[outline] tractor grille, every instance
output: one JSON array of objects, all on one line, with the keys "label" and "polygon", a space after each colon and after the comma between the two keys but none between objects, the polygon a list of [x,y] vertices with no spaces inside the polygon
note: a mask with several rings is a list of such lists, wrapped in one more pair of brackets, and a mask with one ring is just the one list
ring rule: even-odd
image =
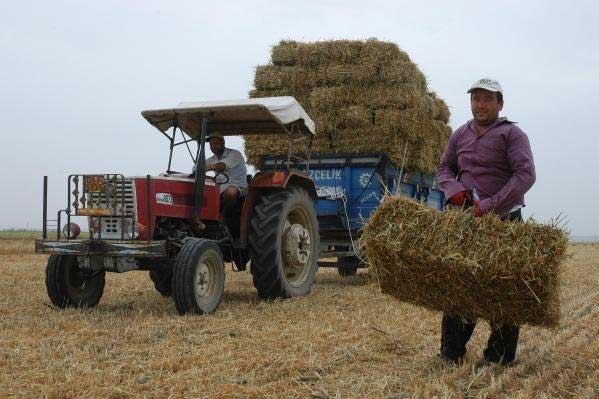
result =
[{"label": "tractor grille", "polygon": [[[124,189],[123,191],[120,178],[112,188],[103,192],[97,192],[87,193],[87,197],[98,207],[113,209],[116,214],[123,214],[128,217],[124,219],[123,224],[126,239],[137,237],[137,230],[131,228],[135,225],[136,219],[135,192],[133,179],[129,178],[124,178]],[[121,217],[101,217],[101,237],[104,239],[121,239]],[[91,236],[98,238],[98,233],[94,232]],[[114,194],[109,198],[106,192],[111,192]],[[90,218],[90,224],[95,222],[92,220],[97,218]],[[123,206],[122,200],[124,196],[124,213]]]}]

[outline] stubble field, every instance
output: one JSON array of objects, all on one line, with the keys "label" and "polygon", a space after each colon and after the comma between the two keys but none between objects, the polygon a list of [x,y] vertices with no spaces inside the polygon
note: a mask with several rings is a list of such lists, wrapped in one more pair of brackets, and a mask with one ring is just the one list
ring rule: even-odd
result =
[{"label": "stubble field", "polygon": [[473,370],[473,364],[481,355],[488,333],[488,325],[480,321],[470,344],[466,362],[458,367],[443,365],[435,356],[438,350],[440,315],[406,304],[401,304],[380,294],[375,281],[365,269],[352,278],[342,278],[332,269],[320,269],[311,294],[307,297],[282,301],[262,302],[257,297],[248,272],[232,273],[228,267],[223,301],[215,314],[198,317],[178,317],[173,303],[155,292],[146,272],[108,274],[105,293],[97,308],[90,310],[57,310],[51,307],[44,285],[45,256],[31,254],[31,237],[0,238],[0,396],[65,398],[86,397],[201,397],[218,398],[241,397],[310,397],[315,398],[378,397],[397,398],[420,397],[525,397],[599,397],[599,245],[572,245],[563,275],[561,326],[553,331],[524,326],[522,330],[517,363],[511,368]]}]

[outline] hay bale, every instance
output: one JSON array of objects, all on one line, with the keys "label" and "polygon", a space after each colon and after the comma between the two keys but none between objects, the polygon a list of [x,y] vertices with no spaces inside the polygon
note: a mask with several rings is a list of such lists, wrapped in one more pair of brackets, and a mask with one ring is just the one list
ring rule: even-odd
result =
[{"label": "hay bale", "polygon": [[247,163],[258,167],[260,163],[260,159],[262,155],[269,154],[276,156],[286,155],[287,151],[287,137],[279,135],[246,135],[244,138],[244,150],[247,159]]},{"label": "hay bale", "polygon": [[271,54],[271,59],[273,64],[281,66],[294,66],[297,62],[297,49],[298,45],[296,41],[281,40],[277,45],[272,47]]},{"label": "hay bale", "polygon": [[[439,147],[425,146],[422,140],[411,138],[406,138],[389,130],[385,127],[375,127],[351,128],[340,130],[319,130],[313,141],[312,156],[354,153],[378,153],[383,152],[388,156],[389,160],[399,167],[403,161],[405,170],[434,173],[440,154]],[[287,136],[265,135],[254,137],[247,134],[244,141],[244,150],[249,164],[259,167],[260,158],[264,155],[283,156],[287,154]],[[403,152],[407,142],[407,159],[403,159]],[[298,147],[296,152],[301,153]]]},{"label": "hay bale", "polygon": [[[449,117],[447,105],[432,92],[428,92],[425,75],[396,44],[370,39],[365,41],[347,40],[324,41],[311,43],[284,41],[273,47],[271,64],[257,67],[254,82],[256,89],[249,93],[251,97],[290,95],[296,98],[316,123],[317,130],[313,145],[313,153],[330,154],[341,153],[384,152],[394,162],[402,162],[404,146],[408,143],[408,154],[406,167],[425,173],[434,173],[441,150],[446,145],[448,136],[440,133],[450,128],[445,125]],[[259,139],[245,144],[245,151],[250,163],[256,165],[262,154],[284,155],[287,147],[286,137],[266,137],[261,144]]]},{"label": "hay bale", "polygon": [[257,66],[256,69],[254,79],[254,87],[258,90],[269,90],[278,89],[283,87],[287,87],[291,88],[292,86],[287,84],[286,86],[284,83],[286,74],[283,72],[282,67],[279,67],[271,65],[265,65],[261,66]]},{"label": "hay bale", "polygon": [[[317,124],[317,133],[313,139],[312,154],[336,154],[382,152],[386,153],[391,162],[399,166],[403,160],[404,149],[407,142],[407,155],[404,166],[410,170],[428,173],[434,173],[438,161],[445,146],[434,145],[418,136],[422,129],[427,129],[434,134],[435,126],[446,133],[452,130],[438,120],[426,127],[413,119],[422,118],[416,110],[383,110],[389,116],[381,117],[383,113],[379,111],[374,112],[358,105],[346,108],[342,114],[322,113],[315,112],[311,114]],[[250,165],[258,166],[260,157],[265,154],[282,156],[287,154],[287,136],[267,135],[255,137],[247,135],[245,139],[244,149]],[[374,114],[375,124],[372,124]]]},{"label": "hay bale", "polygon": [[379,81],[391,84],[401,84],[410,83],[424,92],[427,88],[427,80],[425,76],[418,67],[417,65],[409,61],[397,61],[395,62],[387,62],[381,65],[379,72]]},{"label": "hay bale", "polygon": [[560,266],[565,257],[567,242],[567,233],[555,224],[543,225],[530,220],[523,223],[501,221],[493,215],[475,219],[469,211],[455,211],[439,212],[407,198],[393,197],[383,202],[364,228],[363,241],[369,262],[378,279],[382,291],[400,300],[440,311],[454,312],[468,320],[482,318],[495,323],[512,323],[556,327],[559,322],[559,298]]},{"label": "hay bale", "polygon": [[329,86],[346,84],[366,86],[366,85],[379,83],[394,84],[409,84],[416,87],[420,91],[426,90],[427,83],[426,78],[416,65],[408,61],[385,61],[387,62],[368,64],[347,64],[329,65],[323,69],[321,66],[321,73],[326,76],[325,80]]},{"label": "hay bale", "polygon": [[326,84],[326,71],[323,69],[305,68],[301,68],[285,66],[278,66],[270,64],[256,67],[254,82],[255,88],[259,90],[275,90],[284,88],[288,88],[294,90],[306,91]]},{"label": "hay bale", "polygon": [[383,83],[380,83],[367,86],[349,85],[334,87],[326,87],[314,89],[311,94],[311,103],[316,110],[323,111],[332,110],[339,111],[343,111],[345,107],[359,105],[365,106],[372,109],[386,108],[393,107],[398,109],[415,108],[425,106],[428,96],[412,84],[400,84],[390,85]]},{"label": "hay bale", "polygon": [[442,121],[448,124],[450,116],[450,112],[448,107],[444,100],[438,97],[435,92],[429,92],[429,96],[431,97],[433,103],[432,107],[433,111],[433,117],[435,120]]},{"label": "hay bale", "polygon": [[424,123],[426,116],[420,109],[406,109],[384,108],[376,111],[375,114],[375,124],[378,126],[384,127],[393,131],[403,137],[417,137],[425,133]]},{"label": "hay bale", "polygon": [[426,79],[416,65],[410,62],[393,62],[381,64],[340,64],[326,65],[314,67],[284,66],[269,64],[256,67],[254,82],[255,88],[259,90],[270,90],[284,88],[290,88],[304,90],[320,87],[350,85],[364,87],[372,84],[385,83],[392,85],[398,84],[403,85],[409,84],[421,92],[426,90]]},{"label": "hay bale", "polygon": [[343,40],[321,41],[306,43],[291,41],[282,41],[277,45],[273,46],[271,54],[272,64],[281,66],[292,66],[313,67],[326,64],[343,64],[380,63],[392,61],[398,61],[411,62],[409,56],[394,43],[386,42],[375,39],[370,39],[365,41],[357,40]]},{"label": "hay bale", "polygon": [[[430,174],[434,174],[438,159],[434,158],[433,149],[435,146],[419,137],[412,137],[407,142],[407,150],[404,168],[409,171],[418,171]],[[403,146],[401,155],[403,157]]]},{"label": "hay bale", "polygon": [[379,68],[377,65],[369,64],[360,64],[356,65],[350,64],[338,64],[321,67],[321,70],[326,77],[326,81],[328,85],[337,85],[350,84],[365,85],[375,83],[380,81],[379,72],[378,73]]},{"label": "hay bale", "polygon": [[319,111],[312,111],[311,116],[316,123],[319,132],[326,131],[335,131],[350,128],[355,128],[368,127],[373,125],[373,111],[366,107],[358,105],[351,105],[344,108],[342,113],[332,108],[326,111],[316,108]]}]

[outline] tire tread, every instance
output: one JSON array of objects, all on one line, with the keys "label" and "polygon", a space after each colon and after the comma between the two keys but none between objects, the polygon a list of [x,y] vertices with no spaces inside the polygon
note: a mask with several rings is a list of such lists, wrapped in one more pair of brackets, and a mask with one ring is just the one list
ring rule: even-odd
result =
[{"label": "tire tread", "polygon": [[[254,214],[250,222],[249,246],[251,259],[251,271],[254,285],[258,292],[259,297],[263,299],[282,298],[288,298],[294,296],[286,287],[285,275],[280,272],[277,263],[278,252],[277,243],[277,235],[284,207],[288,200],[293,196],[301,195],[311,201],[309,195],[302,189],[293,188],[288,190],[269,193],[262,196],[254,210]],[[313,237],[313,244],[318,245],[318,230],[316,226],[316,237]],[[310,286],[313,281],[309,281]]]}]

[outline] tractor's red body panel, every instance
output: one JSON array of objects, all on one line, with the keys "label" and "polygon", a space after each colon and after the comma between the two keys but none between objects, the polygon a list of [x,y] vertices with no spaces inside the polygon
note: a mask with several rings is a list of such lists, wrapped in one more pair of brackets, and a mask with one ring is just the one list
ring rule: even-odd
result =
[{"label": "tractor's red body panel", "polygon": [[[157,217],[164,217],[189,219],[193,218],[194,192],[194,185],[193,180],[176,179],[165,177],[153,177],[150,181],[150,224],[149,231],[153,232]],[[206,181],[203,198],[203,206],[200,213],[200,219],[204,221],[218,221],[220,217],[220,191],[218,185],[210,181]],[[138,239],[147,240],[148,223],[147,204],[146,200],[147,196],[146,178],[135,178],[136,203],[137,221],[141,225]]]}]

